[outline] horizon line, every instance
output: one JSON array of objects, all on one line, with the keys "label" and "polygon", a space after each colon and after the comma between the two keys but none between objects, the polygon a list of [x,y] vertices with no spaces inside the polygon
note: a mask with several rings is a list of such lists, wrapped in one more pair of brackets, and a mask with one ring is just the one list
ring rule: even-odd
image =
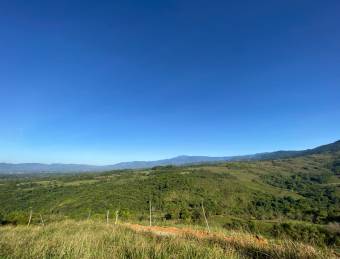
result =
[{"label": "horizon line", "polygon": [[142,160],[134,160],[122,161],[114,163],[96,164],[97,163],[90,164],[92,163],[88,163],[58,162],[12,162],[0,161],[0,164],[33,164],[54,165],[82,165],[100,167],[111,166],[123,163],[144,162],[149,162],[167,160],[182,157],[197,157],[218,158],[229,158],[243,156],[251,156],[253,155],[269,153],[285,151],[300,151],[307,150],[319,147],[325,145],[332,144],[337,142],[340,141],[340,139],[335,140],[328,143],[315,146],[303,149],[283,149],[267,151],[251,153],[247,153],[234,155],[224,155],[220,156],[204,155],[185,155],[185,154],[163,158],[158,159]]}]

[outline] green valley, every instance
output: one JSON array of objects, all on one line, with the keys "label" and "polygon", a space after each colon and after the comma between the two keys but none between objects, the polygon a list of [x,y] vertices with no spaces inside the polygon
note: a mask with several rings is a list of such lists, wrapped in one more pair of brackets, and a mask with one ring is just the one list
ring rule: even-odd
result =
[{"label": "green valley", "polygon": [[150,200],[152,209],[152,220],[154,225],[178,225],[205,226],[201,205],[204,204],[206,215],[211,226],[228,230],[240,230],[262,235],[267,238],[285,238],[322,247],[338,248],[340,243],[340,177],[339,170],[340,158],[339,141],[323,149],[319,148],[302,155],[280,159],[254,161],[226,162],[181,166],[162,166],[140,170],[123,170],[100,173],[65,174],[9,175],[0,176],[0,211],[2,224],[27,224],[30,211],[33,212],[32,224],[41,224],[41,214],[46,224],[67,219],[80,220],[91,219],[105,222],[108,210],[112,219],[118,210],[120,222],[133,222],[146,223],[149,219]]}]

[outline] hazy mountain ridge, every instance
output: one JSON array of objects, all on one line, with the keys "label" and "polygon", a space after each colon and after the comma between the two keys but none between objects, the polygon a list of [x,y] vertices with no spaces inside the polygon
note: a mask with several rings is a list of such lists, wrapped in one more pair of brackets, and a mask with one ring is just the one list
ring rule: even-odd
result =
[{"label": "hazy mountain ridge", "polygon": [[316,154],[324,152],[331,152],[340,151],[340,139],[338,141],[311,149],[296,151],[280,151],[260,153],[248,155],[236,156],[213,157],[207,156],[191,156],[183,155],[167,159],[151,161],[141,161],[121,162],[116,164],[100,166],[83,164],[69,164],[55,163],[51,164],[35,163],[20,163],[16,164],[12,163],[0,163],[0,173],[26,173],[49,172],[78,172],[103,171],[119,169],[136,169],[149,168],[157,166],[176,165],[181,165],[205,163],[225,161],[237,161],[256,160],[277,159],[300,156],[301,155],[305,155]]}]

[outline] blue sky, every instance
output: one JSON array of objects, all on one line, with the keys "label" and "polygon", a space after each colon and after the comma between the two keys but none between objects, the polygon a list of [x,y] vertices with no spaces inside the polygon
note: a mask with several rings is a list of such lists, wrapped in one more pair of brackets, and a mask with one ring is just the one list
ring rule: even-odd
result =
[{"label": "blue sky", "polygon": [[122,161],[159,159],[183,154],[194,155],[235,155],[283,149],[305,149],[340,139],[340,1],[332,1],[128,1],[20,1],[0,1],[0,162],[50,162],[106,164]]}]

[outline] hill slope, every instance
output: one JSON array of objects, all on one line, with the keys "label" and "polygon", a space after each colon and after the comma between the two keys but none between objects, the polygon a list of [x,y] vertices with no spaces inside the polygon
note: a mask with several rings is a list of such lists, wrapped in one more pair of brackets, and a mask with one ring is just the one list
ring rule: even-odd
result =
[{"label": "hill slope", "polygon": [[29,228],[25,226],[19,227],[0,227],[0,258],[7,258],[131,258],[237,258],[335,258],[334,251],[321,249],[301,244],[295,244],[281,240],[271,240],[267,242],[259,242],[255,236],[240,232],[221,231],[209,234],[202,231],[194,230],[184,235],[166,235],[151,231],[135,231],[125,224],[116,226],[95,221],[83,221],[79,222],[69,221],[47,224],[45,227],[35,226]]},{"label": "hill slope", "polygon": [[156,224],[167,222],[174,224],[180,223],[200,225],[204,224],[201,206],[203,201],[210,225],[227,229],[245,229],[268,236],[278,237],[289,236],[295,240],[321,245],[335,246],[340,244],[340,228],[336,224],[340,223],[340,151],[332,145],[314,152],[292,158],[257,161],[236,161],[184,166],[166,166],[145,170],[133,170],[111,171],[103,173],[62,175],[58,174],[24,175],[0,176],[0,221],[26,225],[30,208],[34,211],[33,223],[40,223],[39,213],[43,215],[46,221],[61,220],[67,218],[79,219],[93,218],[104,219],[107,211],[119,211],[119,218],[129,221],[146,221],[149,216],[149,203],[151,199],[153,211],[153,219]]}]

